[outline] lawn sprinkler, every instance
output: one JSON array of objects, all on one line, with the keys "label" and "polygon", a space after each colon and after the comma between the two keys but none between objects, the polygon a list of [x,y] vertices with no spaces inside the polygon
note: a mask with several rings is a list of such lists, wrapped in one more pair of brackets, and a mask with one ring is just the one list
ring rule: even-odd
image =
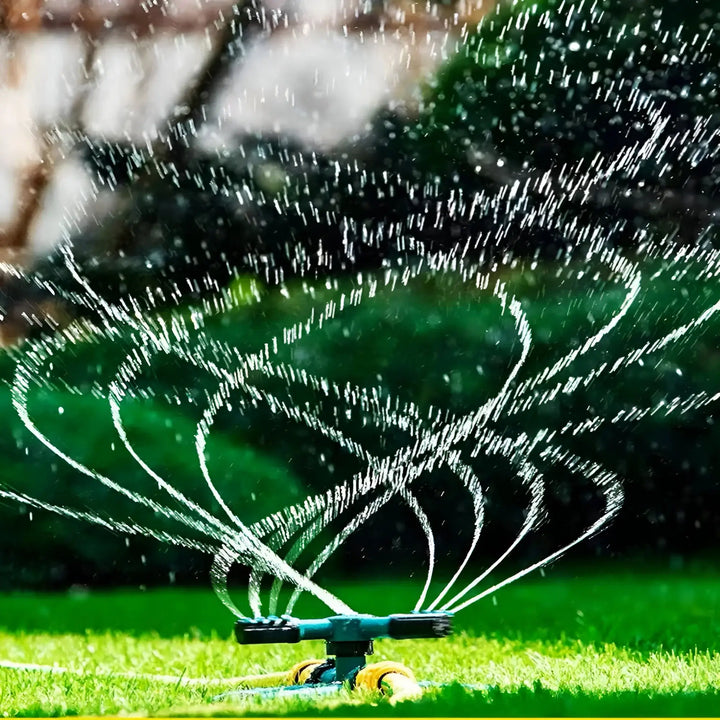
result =
[{"label": "lawn sprinkler", "polygon": [[366,656],[374,654],[373,641],[378,638],[413,639],[446,637],[452,633],[451,623],[452,615],[445,612],[416,612],[379,617],[370,615],[338,615],[321,619],[298,619],[288,616],[238,620],[235,625],[235,636],[239,644],[297,643],[303,640],[325,640],[327,658],[309,660],[299,663],[288,672],[259,676],[252,688],[229,694],[265,693],[270,694],[306,692],[323,694],[339,690],[345,685],[355,688],[379,690],[397,699],[417,696],[422,691],[411,670],[400,663],[392,662],[366,663]]}]

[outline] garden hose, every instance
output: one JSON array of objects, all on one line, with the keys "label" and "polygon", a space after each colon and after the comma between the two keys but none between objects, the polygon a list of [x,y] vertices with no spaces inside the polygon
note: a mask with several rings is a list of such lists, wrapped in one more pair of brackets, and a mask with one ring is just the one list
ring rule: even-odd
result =
[{"label": "garden hose", "polygon": [[278,672],[259,675],[250,675],[235,679],[235,682],[242,688],[265,688],[279,686],[286,683],[288,676],[288,671]]},{"label": "garden hose", "polygon": [[417,698],[422,694],[422,690],[411,670],[402,664],[391,661],[385,661],[367,665],[359,670],[355,678],[355,687],[375,691],[380,691],[392,698],[393,702],[406,699]]}]

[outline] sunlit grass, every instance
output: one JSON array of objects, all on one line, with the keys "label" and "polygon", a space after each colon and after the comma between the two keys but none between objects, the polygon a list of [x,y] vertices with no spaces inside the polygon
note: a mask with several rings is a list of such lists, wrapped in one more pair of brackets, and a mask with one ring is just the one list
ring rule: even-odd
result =
[{"label": "sunlit grass", "polygon": [[[0,598],[0,660],[56,667],[56,671],[0,668],[0,706],[4,715],[46,715],[131,713],[152,714],[248,714],[302,713],[440,715],[714,715],[720,705],[720,582],[711,572],[612,572],[607,569],[591,574],[538,576],[498,594],[497,599],[477,604],[457,618],[458,633],[444,641],[378,641],[374,659],[391,659],[407,663],[421,679],[448,686],[429,689],[422,700],[391,707],[385,698],[346,692],[326,698],[240,698],[217,700],[219,694],[238,687],[237,677],[287,669],[300,660],[324,655],[322,643],[275,646],[238,647],[231,639],[232,620],[209,591],[189,590],[129,591],[51,596],[16,595]],[[393,600],[403,612],[409,599],[408,588],[388,583],[373,586],[370,596]],[[342,596],[358,604],[368,588],[346,587]]]}]

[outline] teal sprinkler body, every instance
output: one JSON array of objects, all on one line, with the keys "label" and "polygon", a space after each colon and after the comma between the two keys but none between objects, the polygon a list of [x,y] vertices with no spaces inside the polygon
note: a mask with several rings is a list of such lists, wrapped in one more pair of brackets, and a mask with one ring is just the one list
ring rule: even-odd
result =
[{"label": "teal sprinkler body", "polygon": [[452,633],[451,614],[444,612],[416,612],[378,617],[370,615],[339,615],[321,619],[300,620],[289,616],[261,618],[253,620],[239,619],[235,625],[236,640],[242,644],[294,643],[304,640],[325,640],[327,656],[332,656],[314,672],[308,684],[326,684],[348,681],[352,683],[357,672],[365,666],[367,655],[373,654],[373,640],[377,638],[410,639],[446,637]]}]

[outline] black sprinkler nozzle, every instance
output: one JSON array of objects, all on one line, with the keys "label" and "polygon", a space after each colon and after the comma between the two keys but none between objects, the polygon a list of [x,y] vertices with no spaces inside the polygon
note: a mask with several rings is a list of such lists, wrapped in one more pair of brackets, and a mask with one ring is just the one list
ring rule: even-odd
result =
[{"label": "black sprinkler nozzle", "polygon": [[449,636],[452,632],[451,615],[447,613],[428,613],[397,614],[389,616],[389,623],[388,634],[390,638],[399,639],[440,638]]},{"label": "black sprinkler nozzle", "polygon": [[302,639],[300,629],[292,618],[260,618],[253,621],[238,620],[235,625],[235,635],[238,643],[243,644],[297,643]]}]

